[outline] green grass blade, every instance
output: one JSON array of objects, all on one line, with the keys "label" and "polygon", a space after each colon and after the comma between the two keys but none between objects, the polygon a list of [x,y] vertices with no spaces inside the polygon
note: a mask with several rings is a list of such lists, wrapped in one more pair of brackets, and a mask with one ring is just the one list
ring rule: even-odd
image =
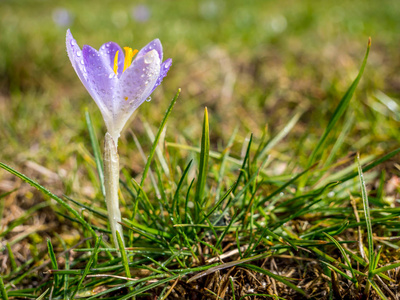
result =
[{"label": "green grass blade", "polygon": [[152,160],[157,148],[159,140],[163,131],[169,116],[172,111],[173,107],[176,102],[181,91],[181,89],[178,89],[178,90],[171,102],[167,110],[161,123],[156,136],[152,145],[152,147],[145,166],[140,184],[141,188],[143,185],[149,171]]},{"label": "green grass blade", "polygon": [[74,291],[71,296],[71,299],[74,299],[74,297],[79,291],[84,279],[85,279],[88,274],[93,263],[98,253],[98,250],[102,240],[102,238],[101,236],[97,238],[94,250],[88,262],[87,263],[82,275]]},{"label": "green grass blade", "polygon": [[241,266],[249,269],[266,275],[282,283],[291,288],[297,292],[305,296],[306,296],[306,294],[303,290],[299,288],[294,284],[290,282],[285,278],[276,274],[273,273],[263,268],[258,267],[258,266],[246,264],[244,264]]},{"label": "green grass blade", "polygon": [[118,231],[117,232],[117,239],[120,252],[126,276],[126,277],[131,278],[131,275],[129,267],[129,263],[127,257],[127,256],[123,242],[120,235]]},{"label": "green grass blade", "polygon": [[96,165],[98,173],[100,185],[103,196],[105,196],[104,175],[102,158],[100,148],[96,134],[91,119],[90,115],[87,109],[86,108],[85,114],[86,122],[89,133]]},{"label": "green grass blade", "polygon": [[206,182],[208,166],[210,145],[209,135],[209,131],[208,112],[206,107],[204,113],[203,128],[202,133],[201,144],[201,148],[199,168],[199,172],[197,182],[195,197],[195,220],[198,221],[200,216],[200,211],[204,203],[203,200],[203,196]]},{"label": "green grass blade", "polygon": [[259,160],[263,160],[265,156],[268,152],[271,149],[276,145],[284,138],[285,138],[297,123],[303,113],[303,111],[301,111],[296,113],[279,133],[273,138],[267,142],[267,143],[261,151],[258,157]]},{"label": "green grass blade", "polygon": [[346,92],[336,108],[324,132],[317,145],[310,156],[307,166],[311,166],[315,161],[317,156],[323,148],[323,146],[328,136],[335,126],[339,119],[343,114],[346,110],[348,106],[356,88],[361,78],[365,68],[367,61],[370,49],[371,43],[371,39],[369,39],[366,53],[359,72],[356,78]]},{"label": "green grass blade", "polygon": [[374,266],[373,261],[374,263],[374,254],[373,237],[371,219],[369,205],[368,197],[365,184],[364,177],[362,169],[359,158],[359,155],[357,155],[357,163],[360,183],[364,212],[365,220],[367,229],[368,251],[369,267],[369,271],[370,275],[373,270]]},{"label": "green grass blade", "polygon": [[379,268],[375,269],[371,271],[371,275],[375,275],[377,274],[386,272],[395,268],[396,268],[400,267],[400,262],[392,264]]},{"label": "green grass blade", "polygon": [[91,233],[93,237],[97,238],[97,234],[96,233],[88,223],[83,219],[79,213],[72,208],[63,200],[57,196],[52,193],[48,190],[36,182],[29,178],[23,174],[17,171],[12,168],[1,162],[0,163],[0,167],[7,171],[23,180],[40,191],[44,194],[52,198],[53,199],[64,208],[69,212]]},{"label": "green grass blade", "polygon": [[383,292],[376,283],[375,281],[368,279],[368,281],[370,284],[374,289],[381,299],[388,300],[389,300],[384,294]]},{"label": "green grass blade", "polygon": [[5,288],[3,280],[2,275],[0,275],[0,294],[2,297],[3,298],[1,299],[8,300],[8,297],[7,292]]},{"label": "green grass blade", "polygon": [[[50,259],[52,267],[53,270],[58,269],[58,266],[56,256],[54,252],[53,247],[51,243],[50,239],[47,240],[48,252]],[[58,283],[59,277],[58,275],[54,275],[54,286],[57,287],[58,287]]]},{"label": "green grass blade", "polygon": [[[391,152],[363,167],[361,171],[366,172],[379,165],[395,156],[400,153],[400,148],[397,149]],[[358,172],[354,172],[350,174],[341,178],[340,177],[340,182],[344,182],[353,178],[357,176],[358,174]]]},{"label": "green grass blade", "polygon": [[326,233],[324,233],[328,238],[328,239],[332,241],[340,251],[347,264],[352,275],[351,281],[356,285],[356,288],[358,288],[358,281],[357,281],[355,273],[353,269],[350,261],[344,249],[333,237]]}]

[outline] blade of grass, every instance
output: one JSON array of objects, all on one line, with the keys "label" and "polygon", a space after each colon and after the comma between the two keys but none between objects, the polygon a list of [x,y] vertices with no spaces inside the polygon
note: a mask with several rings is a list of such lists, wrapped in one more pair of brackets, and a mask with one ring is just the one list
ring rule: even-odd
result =
[{"label": "blade of grass", "polygon": [[347,264],[352,275],[352,277],[350,280],[354,283],[356,288],[358,289],[358,281],[357,281],[355,273],[353,269],[350,261],[344,249],[333,237],[326,233],[324,233],[328,238],[328,239],[332,241],[340,251]]},{"label": "blade of grass", "polygon": [[296,291],[301,294],[305,296],[306,296],[306,294],[303,290],[299,288],[295,285],[287,280],[287,279],[283,277],[273,273],[267,270],[254,265],[244,264],[242,266],[248,269],[264,274],[282,283]]},{"label": "blade of grass", "polygon": [[198,222],[200,218],[200,211],[203,206],[204,202],[203,197],[206,181],[208,168],[209,154],[210,147],[209,130],[208,114],[207,107],[205,107],[202,133],[201,142],[201,147],[199,167],[199,171],[196,188],[195,197],[194,199],[195,203],[195,221]]},{"label": "blade of grass", "polygon": [[[171,102],[167,110],[161,123],[154,141],[151,148],[145,167],[143,171],[142,180],[141,178],[140,187],[142,188],[145,180],[149,171],[152,160],[156,151],[157,146],[162,133],[173,107],[176,102],[181,91],[181,89],[178,89],[178,90]],[[135,206],[135,208],[130,219],[132,220],[134,219],[137,212],[137,209],[138,201],[136,201]],[[139,199],[142,192],[142,189],[140,189],[137,196],[137,199]],[[132,238],[131,236],[131,240],[132,242]]]},{"label": "blade of grass", "polygon": [[384,294],[383,292],[376,283],[376,282],[370,279],[368,279],[368,281],[370,284],[374,289],[377,293],[381,299],[388,300],[388,299]]},{"label": "blade of grass", "polygon": [[[56,256],[54,252],[53,247],[50,240],[51,239],[47,239],[47,244],[49,257],[51,262],[52,269],[58,269],[58,266]],[[57,289],[58,285],[59,277],[58,275],[54,275],[54,285]]]},{"label": "blade of grass", "polygon": [[348,106],[356,88],[363,74],[367,61],[369,54],[371,43],[371,38],[369,38],[366,53],[360,69],[358,75],[344,95],[335,110],[324,132],[317,145],[314,149],[309,158],[307,166],[309,167],[314,164],[317,156],[323,148],[323,146],[328,136],[335,126],[337,122],[346,110]]},{"label": "blade of grass", "polygon": [[[125,271],[126,277],[131,278],[131,275],[129,267],[129,263],[127,257],[127,255],[125,249],[124,244],[120,235],[118,231],[117,232],[117,239],[121,257],[122,259],[122,263]],[[98,249],[95,250],[98,251]]]},{"label": "blade of grass", "polygon": [[159,140],[163,131],[169,116],[171,112],[173,107],[176,102],[181,91],[181,89],[178,89],[178,90],[171,102],[167,110],[161,123],[151,148],[150,153],[147,160],[146,165],[143,172],[142,178],[140,184],[141,187],[143,187],[144,181],[145,180],[151,164],[152,160],[157,148]]},{"label": "blade of grass", "polygon": [[92,123],[90,115],[87,109],[85,111],[85,115],[87,127],[88,129],[91,142],[94,156],[99,178],[100,185],[103,196],[105,196],[104,175],[102,158],[100,148],[96,134]]},{"label": "blade of grass", "polygon": [[95,246],[94,250],[88,262],[87,263],[82,275],[76,287],[71,296],[71,299],[74,299],[74,297],[77,293],[79,291],[84,279],[85,279],[89,272],[93,262],[95,261],[95,257],[97,256],[99,247],[101,243],[102,239],[101,235],[97,240]]},{"label": "blade of grass", "polygon": [[[373,237],[371,219],[369,207],[368,197],[365,184],[364,177],[362,169],[360,162],[359,154],[357,154],[357,163],[360,183],[364,212],[365,220],[367,229],[368,251],[369,269],[369,273],[370,275],[373,270],[374,266],[374,254]],[[368,277],[371,278],[371,275]]]},{"label": "blade of grass", "polygon": [[64,208],[73,215],[74,215],[78,222],[82,225],[91,233],[93,237],[97,239],[97,235],[96,233],[87,222],[83,219],[79,213],[72,208],[63,200],[57,196],[52,193],[48,190],[39,184],[23,174],[17,171],[12,168],[1,162],[0,163],[0,167],[21,179],[37,189],[46,195],[53,199]]},{"label": "blade of grass", "polygon": [[2,275],[0,275],[0,293],[2,297],[2,299],[7,300],[8,300],[8,297],[7,292],[5,288],[3,280]]}]

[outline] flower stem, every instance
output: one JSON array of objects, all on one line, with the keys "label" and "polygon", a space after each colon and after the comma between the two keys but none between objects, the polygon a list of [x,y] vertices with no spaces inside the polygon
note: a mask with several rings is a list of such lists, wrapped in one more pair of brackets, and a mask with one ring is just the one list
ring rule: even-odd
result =
[{"label": "flower stem", "polygon": [[106,133],[105,137],[104,156],[104,175],[105,195],[107,208],[111,231],[115,247],[119,249],[116,233],[117,230],[122,238],[123,237],[123,233],[122,226],[117,222],[121,222],[121,213],[119,207],[118,191],[119,187],[119,157],[117,151],[117,147],[115,141],[109,133]]}]

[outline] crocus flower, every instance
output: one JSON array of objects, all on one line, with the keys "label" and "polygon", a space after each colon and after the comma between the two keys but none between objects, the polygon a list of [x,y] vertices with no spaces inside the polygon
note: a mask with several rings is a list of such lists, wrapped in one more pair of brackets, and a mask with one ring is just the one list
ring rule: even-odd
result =
[{"label": "crocus flower", "polygon": [[117,150],[118,140],[121,131],[132,113],[146,100],[165,77],[172,63],[171,58],[162,63],[163,56],[162,45],[158,39],[154,40],[139,51],[128,47],[124,47],[125,52],[118,44],[111,42],[103,44],[98,51],[85,44],[81,50],[69,30],[67,30],[66,41],[67,53],[78,76],[100,109],[108,131],[105,136],[104,147],[104,177],[105,197],[111,231],[116,249],[119,247],[118,236],[123,240],[123,229],[121,225],[121,213],[119,207],[118,193],[119,185],[119,158]]},{"label": "crocus flower", "polygon": [[116,145],[121,132],[128,119],[132,114],[151,94],[154,90],[162,81],[171,66],[172,60],[168,59],[163,62],[163,52],[161,43],[157,38],[138,51],[128,47],[124,47],[124,52],[119,45],[113,42],[109,42],[102,45],[98,51],[90,46],[84,44],[82,51],[69,30],[67,30],[66,41],[67,52],[71,62],[78,76],[100,109],[108,131]]}]

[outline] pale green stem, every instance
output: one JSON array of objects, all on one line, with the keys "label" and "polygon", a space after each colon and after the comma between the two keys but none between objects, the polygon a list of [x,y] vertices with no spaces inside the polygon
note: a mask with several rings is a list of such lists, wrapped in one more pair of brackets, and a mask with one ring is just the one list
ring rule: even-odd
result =
[{"label": "pale green stem", "polygon": [[104,175],[105,195],[108,214],[112,235],[115,247],[119,249],[116,233],[117,230],[122,238],[123,237],[123,233],[122,226],[117,222],[121,222],[121,213],[119,207],[118,191],[119,187],[119,157],[117,151],[117,147],[116,142],[110,134],[106,133],[105,137],[104,158]]}]

